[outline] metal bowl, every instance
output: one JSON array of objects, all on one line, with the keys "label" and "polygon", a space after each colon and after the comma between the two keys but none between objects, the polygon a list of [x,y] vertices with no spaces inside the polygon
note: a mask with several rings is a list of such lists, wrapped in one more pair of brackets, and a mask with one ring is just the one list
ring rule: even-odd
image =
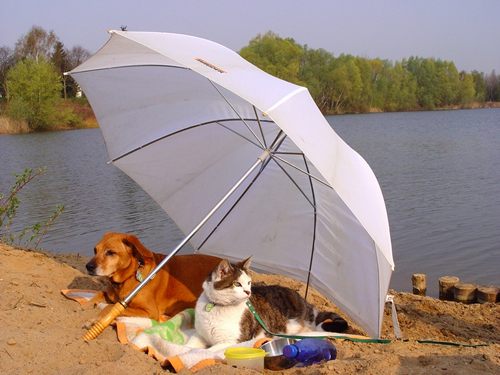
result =
[{"label": "metal bowl", "polygon": [[264,344],[259,347],[267,352],[264,358],[264,368],[271,370],[280,370],[287,369],[293,367],[296,363],[296,361],[283,356],[283,349],[286,345],[293,344],[298,340],[287,338],[278,338]]}]

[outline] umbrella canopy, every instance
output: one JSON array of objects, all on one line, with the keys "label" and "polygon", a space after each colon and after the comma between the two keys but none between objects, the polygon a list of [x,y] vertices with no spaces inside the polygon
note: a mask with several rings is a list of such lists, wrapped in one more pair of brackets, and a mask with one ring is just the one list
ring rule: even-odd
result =
[{"label": "umbrella canopy", "polygon": [[337,135],[316,106],[307,89],[273,77],[246,61],[236,53],[214,42],[186,35],[165,33],[112,31],[110,39],[94,56],[70,72],[85,92],[98,119],[111,161],[138,183],[160,205],[186,234],[193,229],[242,175],[259,158],[263,161],[206,222],[190,241],[193,247],[202,252],[237,260],[252,255],[255,267],[264,271],[277,272],[307,281],[332,300],[371,336],[380,336],[385,298],[394,266],[387,214],[380,187],[369,165]]}]

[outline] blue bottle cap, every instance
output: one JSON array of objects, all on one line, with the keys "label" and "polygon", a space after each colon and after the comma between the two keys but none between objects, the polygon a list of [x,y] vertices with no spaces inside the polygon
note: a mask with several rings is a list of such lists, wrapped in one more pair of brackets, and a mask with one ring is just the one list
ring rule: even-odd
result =
[{"label": "blue bottle cap", "polygon": [[297,346],[293,344],[288,344],[290,345],[286,345],[283,349],[283,355],[288,358],[295,358],[298,354],[299,351],[298,350]]}]

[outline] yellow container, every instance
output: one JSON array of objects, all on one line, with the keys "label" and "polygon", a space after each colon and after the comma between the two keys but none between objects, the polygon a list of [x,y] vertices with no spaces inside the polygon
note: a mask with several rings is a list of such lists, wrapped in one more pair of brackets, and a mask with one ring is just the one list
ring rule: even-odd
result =
[{"label": "yellow container", "polygon": [[264,367],[264,359],[266,352],[262,349],[251,348],[245,347],[234,347],[226,349],[225,353],[225,357],[227,364],[231,366],[251,368],[259,371],[263,371]]}]

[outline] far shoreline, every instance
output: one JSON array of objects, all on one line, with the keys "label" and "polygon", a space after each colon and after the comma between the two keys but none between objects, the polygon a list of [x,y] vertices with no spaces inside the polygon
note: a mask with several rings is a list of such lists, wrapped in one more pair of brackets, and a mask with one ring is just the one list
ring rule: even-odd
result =
[{"label": "far shoreline", "polygon": [[34,130],[30,129],[28,125],[25,121],[15,120],[5,115],[0,115],[0,135],[14,135],[25,134],[42,133],[56,131],[76,130],[85,129],[90,129],[99,128],[96,119],[88,119],[84,120],[83,124],[79,126],[74,127],[67,125],[55,125],[48,129],[38,130]]},{"label": "far shoreline", "polygon": [[[31,130],[26,122],[13,119],[4,114],[0,114],[0,135],[12,135],[34,133],[39,133],[55,131],[77,130],[86,129],[95,129],[100,127],[95,117],[86,118],[81,126],[74,127],[67,125],[56,125],[48,129],[40,130]],[[448,106],[432,109],[421,109],[397,111],[383,111],[376,108],[372,108],[367,112],[326,113],[324,116],[333,116],[356,115],[370,114],[391,113],[431,112],[440,111],[468,110],[487,109],[496,109],[500,108],[500,102],[486,102],[484,103],[474,102],[464,106],[454,105],[456,106]]]},{"label": "far shoreline", "polygon": [[425,112],[450,111],[461,110],[468,110],[491,109],[496,109],[500,108],[500,102],[486,102],[484,103],[474,102],[467,105],[460,105],[448,106],[440,107],[432,109],[410,109],[398,111],[384,111],[377,108],[372,108],[366,112],[356,112],[334,113],[329,113],[323,115],[325,116],[332,116],[355,115],[371,114],[390,113],[402,113]]}]

